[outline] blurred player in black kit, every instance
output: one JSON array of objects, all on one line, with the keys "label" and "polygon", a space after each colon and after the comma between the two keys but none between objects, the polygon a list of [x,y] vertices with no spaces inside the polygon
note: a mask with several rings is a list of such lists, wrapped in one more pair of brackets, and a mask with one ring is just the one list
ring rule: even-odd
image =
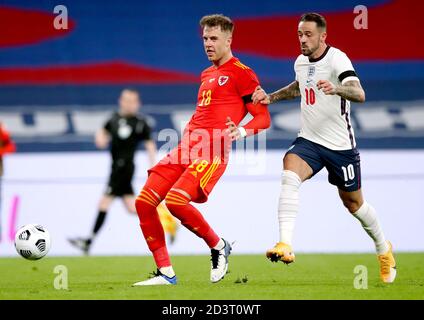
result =
[{"label": "blurred player in black kit", "polygon": [[[70,243],[81,250],[88,255],[92,243],[104,223],[107,212],[113,201],[117,197],[122,198],[124,204],[128,212],[132,213],[136,213],[133,187],[131,182],[135,171],[134,156],[136,150],[139,142],[143,141],[148,155],[150,168],[156,163],[156,143],[151,137],[151,129],[145,118],[138,114],[141,103],[140,97],[138,91],[129,88],[122,90],[119,100],[119,111],[114,113],[104,126],[97,131],[95,137],[95,143],[98,149],[106,149],[110,144],[110,150],[112,158],[112,164],[110,178],[105,193],[101,198],[98,207],[98,214],[91,235],[87,238],[77,238],[69,239]],[[171,241],[174,240],[177,224],[174,218],[169,213],[163,204],[158,209],[164,229],[171,235]]]}]

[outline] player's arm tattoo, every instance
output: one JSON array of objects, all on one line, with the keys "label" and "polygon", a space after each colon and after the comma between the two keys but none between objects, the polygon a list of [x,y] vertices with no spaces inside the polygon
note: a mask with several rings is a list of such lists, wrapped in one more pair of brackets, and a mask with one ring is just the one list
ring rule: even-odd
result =
[{"label": "player's arm tattoo", "polygon": [[269,95],[270,103],[274,103],[278,101],[285,100],[293,99],[299,96],[300,96],[300,92],[299,85],[298,81],[293,81],[293,82],[286,86],[270,94]]},{"label": "player's arm tattoo", "polygon": [[362,87],[361,86],[359,81],[357,81],[351,80],[353,81],[348,81],[344,84],[336,87],[336,94],[347,100],[355,102],[364,102],[365,100],[365,93]]}]

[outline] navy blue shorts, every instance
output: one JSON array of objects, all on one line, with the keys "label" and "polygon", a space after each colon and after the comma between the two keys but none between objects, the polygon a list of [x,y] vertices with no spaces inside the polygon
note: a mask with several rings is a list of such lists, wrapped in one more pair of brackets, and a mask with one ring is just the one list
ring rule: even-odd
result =
[{"label": "navy blue shorts", "polygon": [[313,176],[320,171],[324,166],[329,173],[328,177],[328,181],[342,190],[350,192],[359,190],[361,186],[360,154],[356,148],[349,150],[338,151],[336,150],[331,150],[323,146],[300,137],[299,136],[288,150],[286,154],[296,154],[306,162],[313,169]]}]

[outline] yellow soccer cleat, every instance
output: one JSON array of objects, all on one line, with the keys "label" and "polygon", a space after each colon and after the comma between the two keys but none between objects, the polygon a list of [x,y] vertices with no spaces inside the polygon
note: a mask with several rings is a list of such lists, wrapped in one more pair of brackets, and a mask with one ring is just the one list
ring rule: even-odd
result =
[{"label": "yellow soccer cleat", "polygon": [[268,259],[272,262],[276,262],[281,261],[286,264],[287,264],[291,263],[295,261],[295,255],[292,250],[291,246],[282,242],[278,242],[272,249],[267,250],[266,255]]},{"label": "yellow soccer cleat", "polygon": [[380,277],[384,283],[391,283],[395,281],[397,271],[396,268],[396,263],[393,254],[392,248],[392,244],[388,241],[387,241],[389,248],[389,250],[384,254],[378,255],[378,259],[380,264]]}]

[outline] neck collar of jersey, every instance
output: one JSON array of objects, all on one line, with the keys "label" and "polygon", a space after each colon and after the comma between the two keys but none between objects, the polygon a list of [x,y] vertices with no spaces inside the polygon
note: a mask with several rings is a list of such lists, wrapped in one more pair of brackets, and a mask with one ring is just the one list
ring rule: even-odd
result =
[{"label": "neck collar of jersey", "polygon": [[228,64],[232,62],[234,62],[238,60],[236,57],[232,56],[230,59],[223,64],[217,67],[218,66],[213,65],[213,67],[217,70]]},{"label": "neck collar of jersey", "polygon": [[324,58],[328,52],[331,46],[329,45],[328,44],[325,50],[322,55],[317,58],[314,59],[312,58],[307,57],[309,58],[309,62],[317,62]]}]

